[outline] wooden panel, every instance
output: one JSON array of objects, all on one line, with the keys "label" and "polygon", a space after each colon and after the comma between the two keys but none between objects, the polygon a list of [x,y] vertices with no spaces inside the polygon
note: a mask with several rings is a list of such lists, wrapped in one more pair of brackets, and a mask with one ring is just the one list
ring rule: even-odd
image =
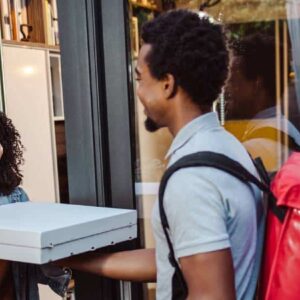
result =
[{"label": "wooden panel", "polygon": [[17,14],[16,5],[15,1],[10,0],[10,5],[11,8],[10,15],[12,27],[12,31],[13,37],[14,40],[18,40],[18,27]]},{"label": "wooden panel", "polygon": [[2,38],[7,39],[11,39],[12,35],[11,33],[10,14],[10,7],[9,2],[6,1],[8,0],[1,0],[0,3],[1,24]]},{"label": "wooden panel", "polygon": [[28,23],[33,27],[33,31],[30,34],[30,42],[34,42],[45,43],[46,41],[45,33],[44,18],[44,0],[27,0],[27,11]]},{"label": "wooden panel", "polygon": [[2,44],[5,45],[23,46],[31,47],[37,49],[39,48],[44,49],[51,50],[51,52],[54,52],[59,53],[60,48],[58,47],[60,46],[47,45],[40,43],[27,42],[21,41],[7,40],[3,39],[5,40],[2,40]]}]

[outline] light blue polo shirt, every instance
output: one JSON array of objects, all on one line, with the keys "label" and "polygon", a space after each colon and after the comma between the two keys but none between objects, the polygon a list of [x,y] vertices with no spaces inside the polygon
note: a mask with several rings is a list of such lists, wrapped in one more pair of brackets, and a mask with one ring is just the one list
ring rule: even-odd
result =
[{"label": "light blue polo shirt", "polygon": [[[258,270],[260,251],[257,247],[257,241],[262,232],[263,216],[261,194],[258,190],[243,183],[223,171],[207,167],[197,167],[179,170],[171,177],[165,190],[164,205],[170,227],[170,234],[177,259],[186,256],[229,248],[231,248],[235,273],[235,283],[237,299],[252,300],[255,290]],[[212,151],[224,154],[238,161],[253,174],[257,176],[255,168],[247,152],[238,140],[221,127],[216,113],[207,113],[195,119],[182,128],[175,138],[166,156],[170,159],[169,166],[180,158],[188,154],[200,151]],[[169,251],[161,225],[157,201],[153,210],[152,221],[156,245],[156,259],[158,272],[157,277],[157,300],[171,300],[171,280],[174,271],[167,258]]]}]

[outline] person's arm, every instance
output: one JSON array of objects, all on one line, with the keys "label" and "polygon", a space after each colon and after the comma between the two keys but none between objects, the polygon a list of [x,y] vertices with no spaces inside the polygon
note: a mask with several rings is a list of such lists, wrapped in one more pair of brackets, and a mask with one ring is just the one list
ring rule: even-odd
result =
[{"label": "person's arm", "polygon": [[14,294],[14,288],[13,279],[11,275],[10,268],[10,261],[0,260],[0,299],[3,300],[13,300],[15,299]]},{"label": "person's arm", "polygon": [[[170,179],[165,192],[164,205],[170,228],[175,255],[179,258],[179,262],[188,287],[188,300],[231,300],[235,299],[234,273],[230,247],[231,247],[226,221],[228,215],[223,203],[222,195],[216,185],[208,178],[203,169],[203,174],[197,174],[187,170],[178,170]],[[188,189],[183,189],[184,186],[191,187]]]},{"label": "person's arm", "polygon": [[183,274],[188,287],[188,296],[187,300],[235,300],[234,272],[230,248],[222,250],[183,257],[179,259]]},{"label": "person's arm", "polygon": [[114,253],[103,254],[92,252],[68,258],[57,262],[57,264],[77,270],[115,279],[128,281],[151,282],[156,281],[156,274],[155,251],[154,249],[140,249],[136,250],[125,251]]}]

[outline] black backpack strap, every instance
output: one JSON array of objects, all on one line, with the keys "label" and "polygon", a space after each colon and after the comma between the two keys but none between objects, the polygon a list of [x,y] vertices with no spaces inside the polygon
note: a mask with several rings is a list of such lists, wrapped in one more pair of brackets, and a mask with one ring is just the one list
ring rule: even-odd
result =
[{"label": "black backpack strap", "polygon": [[253,162],[254,166],[255,166],[261,180],[269,187],[270,183],[270,182],[272,178],[265,168],[265,167],[261,158],[259,157],[252,159],[251,155],[249,153],[249,155]]},{"label": "black backpack strap", "polygon": [[[275,196],[270,192],[268,195],[267,201],[268,209],[272,211],[272,212],[277,218],[282,224],[284,220],[287,212],[287,207],[285,206],[278,206],[277,203]],[[270,185],[270,179],[272,180],[275,176],[276,172],[269,174],[266,171],[262,161],[261,158],[257,158],[253,161],[259,173],[261,178],[269,185]]]},{"label": "black backpack strap", "polygon": [[[163,205],[163,198],[166,186],[169,179],[173,173],[181,169],[191,167],[210,167],[218,169],[230,174],[241,181],[245,183],[252,183],[256,185],[259,189],[265,192],[269,192],[269,188],[267,184],[263,181],[259,180],[247,170],[238,162],[222,154],[217,153],[208,151],[202,151],[185,156],[180,159],[168,168],[164,174],[160,183],[159,192],[159,208],[161,220],[163,227],[170,228],[168,223]],[[259,175],[260,173],[259,169],[258,171]],[[264,180],[263,178],[260,179]]]}]

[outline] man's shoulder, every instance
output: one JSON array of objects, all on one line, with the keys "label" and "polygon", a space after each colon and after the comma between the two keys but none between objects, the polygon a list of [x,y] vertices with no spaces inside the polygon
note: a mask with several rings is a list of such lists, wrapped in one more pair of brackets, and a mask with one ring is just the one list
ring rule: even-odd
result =
[{"label": "man's shoulder", "polygon": [[[219,141],[211,141],[206,144],[194,140],[189,142],[189,145],[186,145],[174,153],[171,158],[169,163],[169,167],[175,164],[179,160],[188,155],[199,152],[208,151],[224,155],[241,164],[246,169],[255,176],[258,176],[256,169],[249,154],[239,141],[229,133],[225,132],[224,135],[225,135],[224,140],[228,139],[227,143],[219,143]],[[192,182],[198,186],[206,185],[209,181],[211,187],[214,187],[216,191],[222,194],[223,191],[229,188],[228,184],[232,187],[232,181],[236,181],[233,183],[237,186],[244,184],[237,179],[234,178],[229,174],[217,168],[207,167],[191,167],[187,168],[183,168],[172,175],[169,186],[176,190],[183,188],[187,193],[192,190],[188,188]]]},{"label": "man's shoulder", "polygon": [[224,133],[226,134],[222,134],[222,137],[219,136],[209,135],[211,138],[210,142],[206,136],[205,140],[201,140],[201,136],[196,137],[188,143],[181,148],[176,151],[171,157],[168,166],[169,167],[174,164],[179,160],[188,155],[200,152],[211,152],[221,154],[226,156],[231,159],[236,161],[242,165],[251,172],[253,173],[254,167],[252,160],[249,154],[241,142],[237,140],[234,136],[227,132]]}]

